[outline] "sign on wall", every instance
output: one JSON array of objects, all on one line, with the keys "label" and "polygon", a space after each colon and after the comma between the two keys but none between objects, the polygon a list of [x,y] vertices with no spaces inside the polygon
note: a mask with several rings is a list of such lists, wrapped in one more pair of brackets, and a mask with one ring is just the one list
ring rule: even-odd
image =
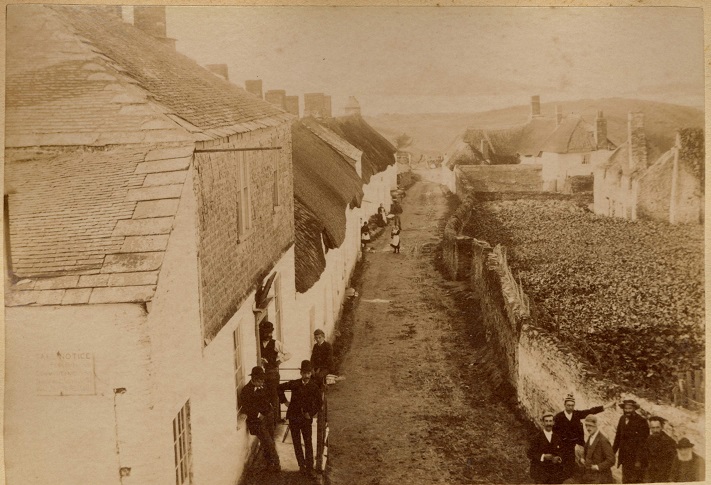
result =
[{"label": "sign on wall", "polygon": [[87,352],[56,351],[36,354],[36,383],[37,395],[52,396],[96,395],[95,377],[94,354]]}]

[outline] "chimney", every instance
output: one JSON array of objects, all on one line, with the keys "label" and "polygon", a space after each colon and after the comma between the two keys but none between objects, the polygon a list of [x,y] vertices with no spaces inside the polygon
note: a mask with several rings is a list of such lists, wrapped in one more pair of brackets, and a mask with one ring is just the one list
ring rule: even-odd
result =
[{"label": "chimney", "polygon": [[264,99],[269,102],[283,109],[285,108],[284,102],[285,94],[286,94],[285,90],[270,90],[266,91]]},{"label": "chimney", "polygon": [[597,115],[595,121],[595,137],[597,149],[599,150],[608,148],[607,135],[607,122],[603,115],[603,111],[598,109]]},{"label": "chimney", "polygon": [[556,126],[558,126],[561,124],[563,116],[562,110],[562,106],[560,105],[556,105]]},{"label": "chimney", "polygon": [[304,95],[304,116],[312,116],[318,118],[323,118],[325,115],[325,97],[323,93],[308,93]]},{"label": "chimney", "polygon": [[326,96],[325,94],[324,98],[323,113],[323,117],[327,118],[331,118],[332,116],[332,111],[331,96]]},{"label": "chimney", "polygon": [[245,90],[250,93],[260,98],[263,98],[262,87],[262,80],[245,80]]},{"label": "chimney", "polygon": [[205,66],[205,67],[212,72],[218,75],[226,80],[229,80],[228,73],[228,68],[227,64],[209,64]]},{"label": "chimney", "polygon": [[539,95],[535,95],[531,97],[531,118],[538,117],[540,116],[540,97]]},{"label": "chimney", "polygon": [[163,43],[174,48],[176,40],[167,37],[166,22],[166,13],[165,6],[135,6],[133,10],[133,20],[134,26]]},{"label": "chimney", "polygon": [[348,102],[345,107],[345,115],[356,115],[360,116],[361,110],[358,100],[353,96],[349,96]]},{"label": "chimney", "polygon": [[285,96],[284,101],[285,110],[289,113],[299,117],[299,96]]},{"label": "chimney", "polygon": [[644,115],[640,112],[629,112],[628,119],[629,166],[630,170],[637,170],[647,168],[647,155],[646,138],[644,130]]},{"label": "chimney", "polygon": [[481,150],[482,156],[484,160],[489,160],[489,144],[487,140],[482,138],[481,143]]}]

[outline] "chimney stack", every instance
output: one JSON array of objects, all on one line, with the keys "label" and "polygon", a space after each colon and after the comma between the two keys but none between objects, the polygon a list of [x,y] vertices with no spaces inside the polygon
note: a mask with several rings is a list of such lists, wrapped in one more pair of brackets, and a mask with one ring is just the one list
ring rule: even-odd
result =
[{"label": "chimney stack", "polygon": [[598,110],[595,122],[595,132],[596,146],[598,150],[604,149],[608,149],[607,134],[607,122],[603,114],[603,110]]},{"label": "chimney stack", "polygon": [[321,118],[325,117],[326,113],[325,109],[326,105],[325,97],[323,93],[308,93],[304,95],[304,107],[305,105],[304,114],[306,116],[312,116],[316,118]]},{"label": "chimney stack", "polygon": [[269,102],[285,110],[285,106],[284,99],[286,94],[285,90],[270,90],[266,92],[264,97],[265,101]]},{"label": "chimney stack", "polygon": [[630,170],[639,170],[647,168],[647,157],[646,136],[644,130],[644,115],[640,112],[629,112],[628,117],[629,166]]},{"label": "chimney stack", "polygon": [[135,6],[133,10],[133,20],[134,26],[163,43],[170,46],[175,49],[176,39],[167,37],[166,22],[166,13],[165,6]]},{"label": "chimney stack", "polygon": [[226,80],[229,80],[228,73],[228,68],[227,64],[209,64],[205,66],[205,67],[212,72],[222,77]]},{"label": "chimney stack", "polygon": [[531,118],[538,117],[540,116],[540,97],[539,95],[535,95],[531,97]]},{"label": "chimney stack", "polygon": [[489,160],[489,144],[487,140],[482,138],[481,143],[481,150],[482,156],[484,160]]},{"label": "chimney stack", "polygon": [[353,96],[349,96],[348,102],[345,107],[345,115],[356,115],[361,116],[361,109],[358,100]]},{"label": "chimney stack", "polygon": [[285,96],[284,100],[285,110],[290,113],[298,117],[300,113],[299,110],[299,96]]},{"label": "chimney stack", "polygon": [[562,106],[560,105],[556,105],[556,126],[558,126],[561,124],[563,116],[562,111]]},{"label": "chimney stack", "polygon": [[245,90],[250,93],[262,99],[263,98],[262,85],[262,80],[245,80]]}]

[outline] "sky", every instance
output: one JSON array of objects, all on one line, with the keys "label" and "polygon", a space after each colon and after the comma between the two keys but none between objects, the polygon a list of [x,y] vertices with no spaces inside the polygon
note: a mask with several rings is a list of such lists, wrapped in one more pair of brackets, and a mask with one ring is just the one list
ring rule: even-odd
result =
[{"label": "sky", "polygon": [[202,64],[227,63],[231,81],[241,85],[248,79],[263,79],[263,90],[285,89],[288,95],[300,95],[303,110],[303,93],[320,92],[333,96],[333,115],[340,115],[349,95],[358,98],[364,114],[435,112],[473,112],[528,103],[531,95],[540,94],[542,102],[605,97],[635,97],[703,107],[703,18],[702,9],[663,7],[626,8],[622,7],[248,7],[188,6],[167,8],[167,36],[177,39],[177,49]]}]

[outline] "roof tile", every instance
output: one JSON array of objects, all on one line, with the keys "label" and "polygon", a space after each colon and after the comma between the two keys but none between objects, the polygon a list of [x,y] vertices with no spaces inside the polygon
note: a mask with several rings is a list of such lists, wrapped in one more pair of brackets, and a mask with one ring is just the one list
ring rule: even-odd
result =
[{"label": "roof tile", "polygon": [[113,303],[134,302],[143,302],[151,300],[155,291],[155,286],[150,285],[146,286],[136,286],[116,287],[94,288],[89,300],[89,304]]},{"label": "roof tile", "polygon": [[146,235],[167,234],[171,231],[174,217],[157,217],[155,218],[142,219],[118,220],[112,236],[127,236]]},{"label": "roof tile", "polygon": [[99,287],[108,285],[108,280],[110,275],[106,274],[93,274],[89,275],[84,275],[80,276],[77,286],[80,287]]},{"label": "roof tile", "polygon": [[36,304],[41,305],[60,305],[64,296],[65,290],[61,289],[59,290],[48,290],[36,291],[37,295]]},{"label": "roof tile", "polygon": [[126,286],[149,285],[156,285],[158,278],[158,271],[151,271],[149,272],[116,273],[109,276],[109,286]]},{"label": "roof tile", "polygon": [[102,268],[102,273],[114,273],[148,271],[153,271],[160,268],[163,258],[163,252],[149,252],[147,253],[133,253],[111,254],[106,256],[104,264]]},{"label": "roof tile", "polygon": [[89,302],[89,299],[92,292],[92,288],[83,288],[79,289],[67,289],[62,299],[61,304],[66,305],[85,304]]},{"label": "roof tile", "polygon": [[160,186],[141,188],[135,188],[129,189],[126,198],[128,201],[151,200],[159,199],[176,198],[180,197],[183,188],[182,184],[173,184],[175,185]]},{"label": "roof tile", "polygon": [[79,275],[72,275],[68,276],[62,276],[54,278],[47,279],[43,279],[36,281],[34,288],[36,290],[48,290],[53,289],[72,288],[76,286],[79,279]]},{"label": "roof tile", "polygon": [[141,252],[162,251],[166,249],[169,237],[168,233],[163,235],[137,236],[132,236],[126,237],[124,242],[120,249],[121,253]]},{"label": "roof tile", "polygon": [[174,216],[177,211],[180,199],[165,199],[163,200],[141,201],[137,203],[136,208],[133,215],[133,219],[156,218],[167,216]]}]

